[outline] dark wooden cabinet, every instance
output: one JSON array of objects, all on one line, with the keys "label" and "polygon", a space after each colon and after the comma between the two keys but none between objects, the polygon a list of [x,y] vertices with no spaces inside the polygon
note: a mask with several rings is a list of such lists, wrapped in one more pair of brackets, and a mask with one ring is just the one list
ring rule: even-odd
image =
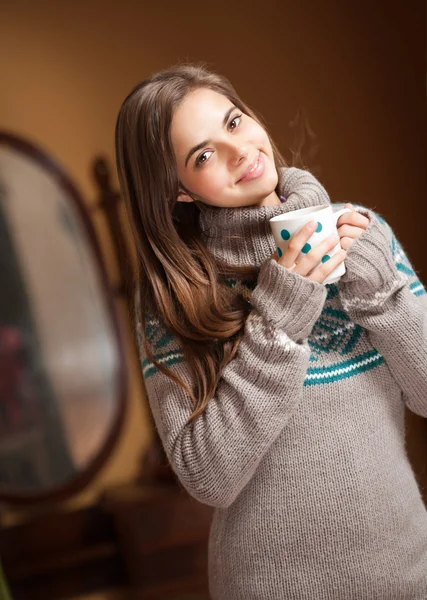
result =
[{"label": "dark wooden cabinet", "polygon": [[199,503],[178,487],[165,485],[156,487],[130,486],[117,488],[106,493],[103,499],[104,508],[113,517],[123,560],[126,568],[131,600],[174,600],[181,594],[186,594],[185,598],[208,599],[207,568],[207,548],[212,509]]},{"label": "dark wooden cabinet", "polygon": [[207,567],[207,548],[212,509],[195,501],[175,484],[132,484],[108,490],[95,506],[68,512],[52,507],[42,515],[14,527],[0,528],[0,555],[14,600],[60,600],[115,587],[123,587],[129,600],[208,600]]},{"label": "dark wooden cabinet", "polygon": [[59,600],[124,585],[126,580],[126,571],[122,560],[112,517],[104,512],[98,505],[71,511],[62,510],[57,504],[43,509],[43,513],[32,517],[18,525],[7,527],[0,527],[0,556],[13,600]]}]

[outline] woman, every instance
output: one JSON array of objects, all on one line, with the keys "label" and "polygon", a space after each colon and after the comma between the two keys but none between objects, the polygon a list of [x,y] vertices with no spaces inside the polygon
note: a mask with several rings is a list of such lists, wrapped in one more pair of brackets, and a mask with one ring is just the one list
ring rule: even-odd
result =
[{"label": "woman", "polygon": [[[116,144],[118,170],[138,254],[140,308],[137,312],[142,366],[151,409],[168,458],[182,485],[198,500],[215,507],[209,545],[209,575],[212,600],[362,600],[420,600],[427,597],[427,516],[404,446],[404,401],[417,414],[427,416],[427,334],[425,292],[389,226],[374,212],[363,207],[340,216],[337,228],[344,253],[321,263],[321,257],[337,243],[331,238],[295,262],[312,231],[305,225],[278,259],[268,219],[284,212],[331,202],[325,190],[313,176],[303,170],[288,168],[258,118],[239,98],[228,80],[201,67],[188,65],[160,72],[136,87],[123,102],[117,121]],[[322,282],[345,257],[346,273],[337,284],[325,286]]]}]

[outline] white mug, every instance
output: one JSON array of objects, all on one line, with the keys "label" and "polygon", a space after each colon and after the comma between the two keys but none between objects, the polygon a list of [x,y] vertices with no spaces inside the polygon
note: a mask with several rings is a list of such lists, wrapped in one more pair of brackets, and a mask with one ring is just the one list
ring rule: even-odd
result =
[{"label": "white mug", "polygon": [[[337,222],[340,216],[347,212],[351,212],[351,209],[345,208],[334,213],[331,205],[324,204],[292,211],[279,215],[269,220],[279,256],[284,252],[293,236],[307,223],[312,220],[317,221],[317,228],[307,242],[295,262],[326,238],[337,233]],[[345,272],[345,266],[343,261],[333,270],[323,282],[323,284],[329,284],[337,282]],[[322,258],[322,263],[330,258],[341,249],[339,241],[335,247]]]}]

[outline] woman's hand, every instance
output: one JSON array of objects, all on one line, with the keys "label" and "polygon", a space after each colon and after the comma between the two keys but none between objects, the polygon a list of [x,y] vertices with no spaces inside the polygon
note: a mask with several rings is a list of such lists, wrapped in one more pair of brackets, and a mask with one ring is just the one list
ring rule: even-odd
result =
[{"label": "woman's hand", "polygon": [[349,208],[353,211],[344,214],[338,219],[337,228],[340,239],[340,244],[343,249],[348,250],[351,245],[357,240],[370,223],[369,219],[355,210],[352,204],[347,203],[344,208]]},{"label": "woman's hand", "polygon": [[312,236],[317,226],[316,221],[311,221],[303,226],[295,235],[292,239],[283,255],[279,258],[277,251],[273,254],[273,258],[281,265],[291,271],[318,283],[322,283],[335,268],[344,261],[347,254],[345,250],[340,250],[331,257],[327,254],[339,243],[339,235],[334,235],[327,238],[317,246],[313,248],[300,259],[297,264],[295,262],[309,238]]}]

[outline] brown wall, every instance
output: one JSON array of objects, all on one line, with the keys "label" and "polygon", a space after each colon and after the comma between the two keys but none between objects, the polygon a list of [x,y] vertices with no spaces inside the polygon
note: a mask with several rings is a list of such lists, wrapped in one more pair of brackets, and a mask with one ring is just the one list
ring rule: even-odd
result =
[{"label": "brown wall", "polygon": [[[152,72],[181,60],[204,60],[229,77],[244,99],[264,116],[276,141],[287,156],[291,137],[289,123],[300,106],[305,106],[321,147],[315,162],[321,168],[320,177],[336,202],[347,201],[368,205],[382,213],[394,228],[414,264],[427,281],[427,257],[423,250],[424,222],[421,217],[427,190],[426,180],[425,5],[422,0],[410,0],[410,10],[397,10],[384,0],[352,2],[325,0],[321,2],[271,1],[257,3],[201,2],[81,1],[61,3],[51,0],[18,0],[0,8],[0,126],[37,141],[65,165],[82,190],[89,205],[93,202],[95,193],[88,166],[96,153],[103,152],[113,161],[113,135],[115,120],[121,101],[134,84]],[[130,354],[132,395],[131,406],[121,444],[97,481],[81,498],[88,500],[104,485],[133,475],[148,432],[145,408],[141,398],[136,359]],[[112,279],[115,275],[111,251],[102,220],[96,220]]]}]

